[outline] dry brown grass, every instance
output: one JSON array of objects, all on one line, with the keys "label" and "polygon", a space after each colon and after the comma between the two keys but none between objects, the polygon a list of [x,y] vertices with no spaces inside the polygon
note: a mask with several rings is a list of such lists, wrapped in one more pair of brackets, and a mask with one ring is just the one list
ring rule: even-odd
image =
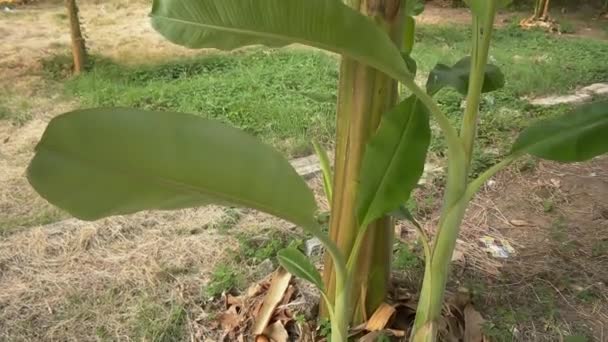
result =
[{"label": "dry brown grass", "polygon": [[187,318],[192,319],[205,314],[200,304],[203,300],[202,287],[207,281],[213,265],[229,250],[238,245],[232,237],[206,229],[208,224],[222,215],[221,209],[208,208],[158,213],[142,213],[126,217],[116,217],[91,223],[71,219],[42,227],[16,233],[0,240],[0,283],[3,290],[0,294],[0,324],[3,328],[0,337],[9,340],[93,340],[97,329],[106,329],[113,338],[133,336],[133,331],[139,323],[137,316],[143,304],[150,302],[160,305],[174,302],[188,308]]}]

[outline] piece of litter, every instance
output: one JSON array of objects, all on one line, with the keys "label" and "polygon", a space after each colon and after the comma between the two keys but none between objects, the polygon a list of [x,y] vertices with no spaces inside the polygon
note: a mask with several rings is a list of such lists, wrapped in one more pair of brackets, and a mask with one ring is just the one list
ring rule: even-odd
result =
[{"label": "piece of litter", "polygon": [[310,256],[319,255],[322,253],[322,245],[321,241],[317,238],[316,237],[308,240],[305,243],[304,250],[305,248],[305,254],[310,257]]},{"label": "piece of litter", "polygon": [[509,253],[509,255],[515,254],[515,250],[509,243],[509,242],[503,239],[501,239],[500,242],[502,246],[503,249]]},{"label": "piece of litter", "polygon": [[496,186],[497,182],[493,180],[489,180],[486,182],[486,186],[489,188],[494,188]]},{"label": "piece of litter", "polygon": [[508,258],[515,253],[515,250],[507,241],[503,240],[498,241],[494,238],[489,236],[484,236],[479,239],[483,246],[483,250],[489,253],[492,257],[504,259]]}]

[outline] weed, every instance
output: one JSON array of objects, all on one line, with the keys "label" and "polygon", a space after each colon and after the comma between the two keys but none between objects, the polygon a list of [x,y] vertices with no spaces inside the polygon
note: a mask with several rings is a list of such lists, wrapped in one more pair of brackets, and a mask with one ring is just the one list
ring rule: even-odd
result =
[{"label": "weed", "polygon": [[285,243],[284,238],[274,234],[270,236],[260,239],[256,239],[250,236],[243,236],[239,239],[240,251],[240,255],[245,258],[245,262],[256,264],[264,260],[275,257],[277,252],[285,247]]},{"label": "weed", "polygon": [[516,167],[516,169],[520,171],[521,172],[531,171],[535,169],[537,165],[537,161],[535,158],[531,157],[524,157],[519,160],[519,161],[515,163]]},{"label": "weed", "polygon": [[216,266],[212,272],[210,280],[204,289],[204,295],[207,297],[216,297],[224,292],[228,292],[240,288],[244,282],[244,279],[240,271],[236,269],[232,265],[221,263]]},{"label": "weed", "polygon": [[67,54],[58,54],[52,56],[48,58],[42,59],[41,63],[44,76],[51,80],[56,81],[64,80],[70,76],[73,64],[73,60],[71,56]]},{"label": "weed", "polygon": [[423,263],[420,259],[410,248],[407,244],[403,243],[399,243],[396,250],[394,259],[393,264],[396,269],[405,270],[410,270],[410,269],[423,267]]},{"label": "weed", "polygon": [[238,223],[242,216],[242,212],[236,208],[225,208],[224,211],[224,215],[219,221],[211,223],[210,228],[216,229],[220,232],[225,233],[235,226]]},{"label": "weed", "polygon": [[325,318],[321,318],[323,319],[320,319],[317,325],[318,336],[321,337],[329,337],[331,334],[331,325],[329,320]]},{"label": "weed", "polygon": [[594,243],[591,250],[592,257],[599,257],[608,254],[608,240],[599,240]]},{"label": "weed", "polygon": [[305,315],[301,313],[296,313],[294,316],[294,318],[295,322],[301,325],[305,324],[307,320]]},{"label": "weed", "polygon": [[0,120],[6,120],[10,121],[13,125],[18,126],[22,126],[29,121],[32,117],[30,113],[30,104],[26,101],[22,101],[15,104],[9,105],[9,98],[0,97]]},{"label": "weed", "polygon": [[184,307],[173,302],[168,306],[156,303],[148,300],[144,300],[138,309],[135,326],[135,333],[138,340],[165,342],[180,341],[183,335],[186,313]]},{"label": "weed", "polygon": [[547,199],[543,199],[543,211],[547,213],[549,213],[553,211],[554,209],[555,208],[553,199],[549,198]]},{"label": "weed", "polygon": [[471,173],[472,177],[476,177],[483,172],[495,164],[500,160],[498,153],[493,150],[486,149],[486,151],[480,151],[477,149],[476,153],[474,153],[471,164]]},{"label": "weed", "polygon": [[102,341],[111,341],[111,335],[110,333],[105,326],[100,326],[95,329],[95,334],[98,339]]},{"label": "weed", "polygon": [[601,294],[596,291],[595,288],[591,287],[589,288],[584,289],[576,294],[576,298],[584,302],[588,303],[592,303],[597,302],[597,300],[601,298]]},{"label": "weed", "polygon": [[25,215],[0,217],[0,236],[11,234],[22,229],[37,226],[53,223],[65,218],[68,217],[66,213],[56,208],[48,206],[41,208],[37,208],[37,211],[32,211],[31,215]]},{"label": "weed", "polygon": [[577,244],[575,240],[571,239],[568,233],[568,225],[564,218],[560,217],[552,223],[551,229],[549,233],[551,239],[559,244],[556,247],[560,249],[562,252],[566,252],[570,253],[575,251],[577,247]]},{"label": "weed", "polygon": [[254,265],[267,259],[271,259],[276,257],[278,251],[287,247],[299,248],[303,244],[303,240],[298,238],[297,236],[288,236],[282,232],[271,228],[266,230],[268,233],[261,236],[256,233],[256,236],[246,235],[242,235],[238,237],[239,243],[238,260],[242,259],[245,263]]}]

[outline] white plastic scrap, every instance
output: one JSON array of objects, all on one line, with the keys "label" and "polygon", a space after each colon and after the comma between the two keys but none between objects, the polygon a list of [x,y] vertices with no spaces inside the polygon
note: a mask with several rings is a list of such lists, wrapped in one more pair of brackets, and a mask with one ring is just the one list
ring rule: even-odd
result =
[{"label": "white plastic scrap", "polygon": [[504,259],[508,258],[512,255],[515,254],[515,250],[506,240],[502,239],[498,241],[494,238],[489,236],[484,236],[479,239],[483,246],[483,250],[489,253],[494,257]]}]

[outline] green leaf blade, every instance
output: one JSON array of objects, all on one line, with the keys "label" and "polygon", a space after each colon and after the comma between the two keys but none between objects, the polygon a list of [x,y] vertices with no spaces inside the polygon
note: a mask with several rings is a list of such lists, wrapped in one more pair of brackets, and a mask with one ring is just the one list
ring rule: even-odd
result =
[{"label": "green leaf blade", "polygon": [[378,69],[395,78],[412,78],[401,58],[399,51],[388,35],[369,19],[337,0],[195,0],[154,0],[151,14],[153,27],[166,38],[174,43],[192,48],[214,48],[229,50],[249,45],[263,44],[269,46],[280,46],[296,43],[308,45],[346,55]]},{"label": "green leaf blade", "polygon": [[[458,61],[454,66],[450,67],[443,64],[437,64],[434,69],[430,72],[426,86],[428,94],[434,94],[445,87],[451,87],[458,91],[460,94],[465,95],[468,93],[469,81],[469,77],[471,70],[471,57],[467,56]],[[488,64],[485,69],[482,93],[485,93],[497,90],[503,87],[505,83],[505,77],[501,70],[496,65]]]},{"label": "green leaf blade", "polygon": [[544,159],[563,162],[575,162],[584,161],[608,152],[608,101],[600,101],[578,107],[571,113],[561,116],[540,121],[522,131],[511,150],[512,154],[525,152]]},{"label": "green leaf blade", "polygon": [[28,179],[36,191],[49,201],[81,219],[93,220],[112,215],[128,214],[143,210],[159,209],[164,210],[194,207],[211,204],[246,206],[272,214],[305,227],[316,227],[314,216],[316,208],[313,194],[284,157],[275,150],[242,131],[214,121],[187,114],[154,112],[130,109],[90,109],[75,111],[58,116],[51,121],[36,149],[36,153],[28,169]]},{"label": "green leaf blade", "polygon": [[290,247],[282,250],[277,253],[277,258],[279,262],[287,271],[296,276],[310,282],[323,292],[324,290],[324,286],[321,275],[313,264],[309,260],[306,256],[297,249],[292,247]]},{"label": "green leaf blade", "polygon": [[363,158],[357,207],[357,216],[359,224],[363,227],[374,220],[395,209],[408,200],[411,192],[415,187],[423,172],[431,135],[430,130],[428,110],[412,95],[399,104],[383,117],[377,132],[368,145]]}]

